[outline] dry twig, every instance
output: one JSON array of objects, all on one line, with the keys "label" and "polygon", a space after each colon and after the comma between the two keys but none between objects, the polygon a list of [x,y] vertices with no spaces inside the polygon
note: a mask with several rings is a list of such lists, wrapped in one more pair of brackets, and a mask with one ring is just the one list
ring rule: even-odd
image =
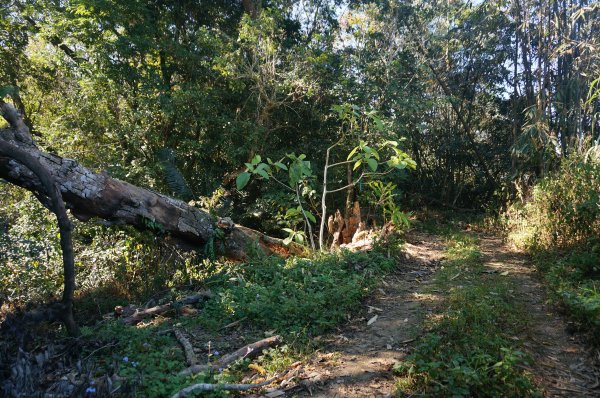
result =
[{"label": "dry twig", "polygon": [[184,334],[182,330],[178,328],[174,328],[173,331],[176,338],[182,347],[184,351],[185,356],[188,366],[193,366],[198,364],[198,359],[194,352],[193,346]]},{"label": "dry twig", "polygon": [[271,383],[276,380],[280,376],[276,376],[261,383],[251,384],[215,384],[201,383],[190,386],[185,388],[174,394],[171,398],[182,398],[186,397],[189,393],[197,391],[205,391],[226,390],[245,391],[249,390],[263,387]]},{"label": "dry twig", "polygon": [[180,375],[189,375],[212,369],[224,369],[239,359],[250,358],[260,354],[263,349],[272,347],[281,344],[283,340],[281,336],[276,335],[245,346],[232,353],[225,355],[217,361],[212,364],[204,365],[194,365],[187,368],[180,372]]}]

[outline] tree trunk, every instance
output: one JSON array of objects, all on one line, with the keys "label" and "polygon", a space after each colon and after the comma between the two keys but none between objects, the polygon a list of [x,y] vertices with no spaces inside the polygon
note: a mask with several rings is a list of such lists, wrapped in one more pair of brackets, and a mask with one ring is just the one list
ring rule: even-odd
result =
[{"label": "tree trunk", "polygon": [[[66,206],[79,221],[87,221],[93,218],[101,218],[115,225],[131,225],[141,230],[165,233],[187,247],[198,248],[214,244],[216,249],[219,245],[215,241],[216,220],[208,212],[162,194],[112,178],[106,172],[96,173],[72,160],[39,150],[29,138],[21,139],[17,136],[17,128],[0,130],[0,139],[18,149],[40,164],[57,184]],[[273,238],[254,230],[230,223],[225,229],[224,253],[219,253],[233,259],[244,260],[251,252],[256,253],[288,255],[304,253],[304,248],[296,244],[284,245],[281,239]],[[33,172],[11,152],[0,152],[0,178],[31,191],[37,196],[48,202],[49,193],[37,174]],[[8,121],[14,126],[19,121]]]},{"label": "tree trunk", "polygon": [[72,225],[67,213],[57,182],[47,168],[35,157],[15,144],[19,142],[25,146],[34,146],[28,127],[23,123],[14,107],[10,104],[0,103],[0,113],[13,125],[15,129],[12,135],[8,134],[8,138],[14,138],[14,141],[0,140],[0,156],[9,156],[16,161],[27,167],[31,174],[37,178],[41,188],[47,196],[43,197],[39,192],[37,196],[56,216],[59,228],[60,240],[63,262],[64,286],[62,301],[54,305],[54,311],[48,311],[47,316],[50,320],[61,320],[65,325],[70,335],[79,335],[79,330],[73,316],[73,299],[75,287],[75,272],[74,255],[72,243]]}]

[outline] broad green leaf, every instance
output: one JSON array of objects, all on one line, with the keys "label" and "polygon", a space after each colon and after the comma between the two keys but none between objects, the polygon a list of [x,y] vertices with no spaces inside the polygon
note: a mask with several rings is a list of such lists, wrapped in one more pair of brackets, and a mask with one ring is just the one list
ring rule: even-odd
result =
[{"label": "broad green leaf", "polygon": [[310,221],[313,223],[316,223],[316,219],[313,214],[307,211],[304,212],[304,213],[309,220]]},{"label": "broad green leaf", "polygon": [[303,161],[301,165],[301,169],[302,175],[309,177],[312,176],[312,172],[311,165],[309,161]]},{"label": "broad green leaf", "polygon": [[302,176],[302,172],[300,166],[296,163],[295,163],[290,166],[289,171],[290,186],[295,186],[300,180]]},{"label": "broad green leaf", "polygon": [[292,242],[293,238],[293,235],[288,237],[283,240],[283,244],[287,246],[288,245]]},{"label": "broad green leaf", "polygon": [[359,167],[360,167],[362,163],[362,159],[358,159],[360,160],[356,161],[353,167],[353,170],[355,170]]},{"label": "broad green leaf", "polygon": [[285,219],[294,217],[300,214],[300,211],[296,208],[291,208],[287,210],[285,215]]},{"label": "broad green leaf", "polygon": [[377,170],[378,164],[377,160],[376,160],[372,158],[368,158],[367,161],[368,165],[373,172],[374,172]]},{"label": "broad green leaf", "polygon": [[287,171],[288,169],[286,165],[280,162],[275,162],[274,165],[279,168]]},{"label": "broad green leaf", "polygon": [[260,155],[255,155],[251,161],[252,164],[255,165],[256,165],[261,162],[262,159]]},{"label": "broad green leaf", "polygon": [[[255,170],[254,173],[257,173],[264,177],[264,178],[269,179],[269,174],[271,173],[271,169],[270,168],[267,164],[263,163],[262,163],[258,165]],[[265,175],[266,173],[266,177]]]},{"label": "broad green leaf", "polygon": [[236,186],[238,190],[242,190],[247,184],[248,183],[251,176],[251,174],[247,172],[241,172],[236,179]]},{"label": "broad green leaf", "polygon": [[264,178],[268,180],[269,178],[269,174],[263,169],[257,169],[255,172]]},{"label": "broad green leaf", "polygon": [[376,150],[372,148],[371,149],[371,153],[375,159],[376,158],[379,162],[380,159],[380,156],[377,150]]},{"label": "broad green leaf", "polygon": [[290,234],[295,234],[295,231],[289,228],[282,228],[282,230],[289,233]]},{"label": "broad green leaf", "polygon": [[294,239],[297,243],[302,244],[304,244],[304,236],[302,234],[298,233],[294,235]]}]

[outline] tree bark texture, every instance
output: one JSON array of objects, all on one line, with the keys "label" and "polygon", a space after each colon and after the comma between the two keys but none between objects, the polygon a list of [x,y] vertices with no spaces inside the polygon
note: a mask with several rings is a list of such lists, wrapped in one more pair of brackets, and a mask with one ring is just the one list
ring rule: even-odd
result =
[{"label": "tree bark texture", "polygon": [[[5,129],[0,131],[0,139],[19,149],[40,164],[56,182],[66,206],[79,221],[87,221],[95,217],[106,220],[113,224],[124,224],[131,225],[141,230],[159,231],[167,234],[178,241],[192,247],[201,247],[207,244],[214,244],[216,252],[221,245],[215,242],[216,221],[208,212],[154,191],[112,178],[105,172],[97,173],[81,165],[77,161],[41,151],[33,142],[24,142],[16,137],[14,129]],[[286,255],[304,253],[304,248],[298,245],[292,244],[285,246],[280,239],[267,236],[257,231],[233,224],[223,241],[224,255],[232,259],[243,260],[252,252],[257,253]],[[24,188],[43,198],[48,198],[48,191],[38,176],[11,153],[3,152],[0,156],[0,177],[11,183]]]}]

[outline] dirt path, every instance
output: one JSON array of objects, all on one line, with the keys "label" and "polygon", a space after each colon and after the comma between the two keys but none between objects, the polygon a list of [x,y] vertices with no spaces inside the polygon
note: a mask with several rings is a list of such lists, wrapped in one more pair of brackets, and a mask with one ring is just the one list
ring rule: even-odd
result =
[{"label": "dirt path", "polygon": [[524,341],[523,345],[534,361],[532,371],[536,383],[548,397],[600,397],[600,369],[594,366],[591,353],[581,338],[568,332],[568,322],[562,317],[558,315],[555,309],[546,304],[547,296],[545,288],[524,254],[507,247],[500,238],[489,236],[480,236],[480,249],[484,257],[485,266],[492,271],[508,272],[520,301],[522,301],[530,316],[527,334],[521,337]]},{"label": "dirt path", "polygon": [[418,294],[421,286],[429,281],[435,269],[442,262],[444,246],[441,239],[431,235],[416,233],[405,246],[405,257],[398,266],[397,272],[387,276],[378,290],[365,306],[364,313],[347,324],[326,346],[327,353],[318,355],[306,369],[311,377],[303,382],[304,390],[297,396],[328,397],[375,397],[390,396],[394,391],[394,380],[390,371],[392,365],[405,357],[410,349],[410,345],[420,333],[423,314],[423,300],[427,301],[430,296]]},{"label": "dirt path", "polygon": [[[444,243],[439,237],[421,233],[413,233],[410,241],[406,245],[406,258],[399,264],[397,272],[388,276],[380,288],[367,304],[363,314],[350,322],[328,341],[323,352],[319,353],[305,369],[309,377],[302,382],[303,389],[293,391],[293,396],[308,397],[391,397],[395,390],[391,366],[405,357],[410,352],[414,339],[420,335],[423,317],[428,313],[434,313],[439,299],[435,294],[421,294],[431,281],[435,268],[439,266],[444,254]],[[519,336],[528,352],[534,360],[531,371],[538,386],[549,397],[600,397],[600,390],[598,386],[599,370],[592,366],[592,361],[584,343],[567,332],[567,323],[545,304],[546,298],[545,289],[526,260],[526,256],[505,246],[500,238],[488,236],[479,236],[484,265],[490,272],[503,274],[513,279],[517,298],[523,302],[531,316],[529,328],[523,336]]]}]

